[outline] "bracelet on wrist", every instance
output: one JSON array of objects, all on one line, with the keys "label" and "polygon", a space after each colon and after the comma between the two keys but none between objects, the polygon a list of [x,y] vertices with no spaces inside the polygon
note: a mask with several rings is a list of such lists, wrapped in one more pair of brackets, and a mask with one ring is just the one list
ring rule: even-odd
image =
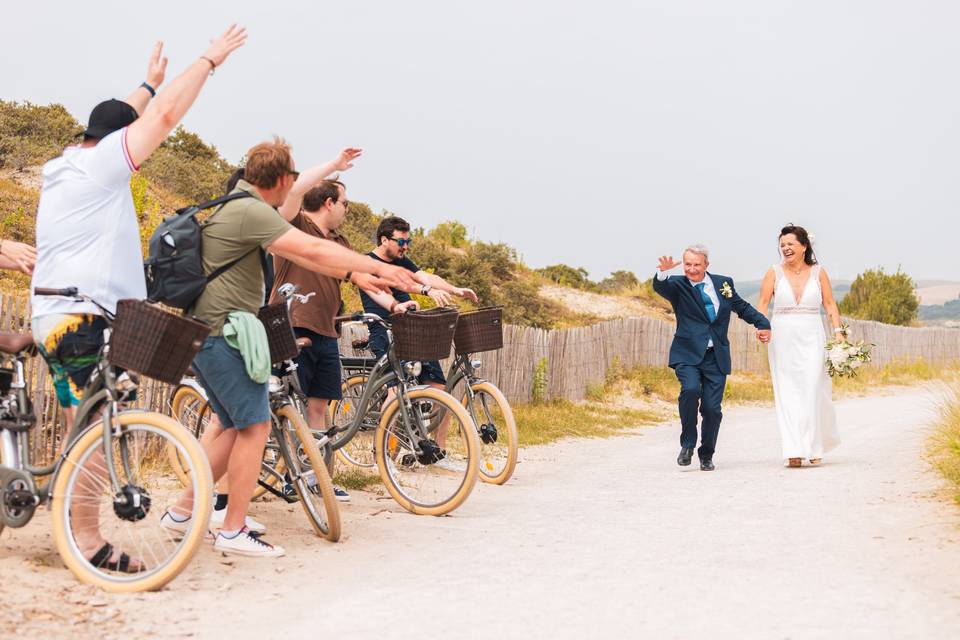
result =
[{"label": "bracelet on wrist", "polygon": [[217,65],[212,59],[206,56],[201,56],[200,59],[203,60],[207,61],[211,66],[210,72],[209,72],[212,77],[217,66]]},{"label": "bracelet on wrist", "polygon": [[391,304],[389,310],[390,313],[394,313],[397,306],[398,306],[398,303],[395,299]]},{"label": "bracelet on wrist", "polygon": [[344,277],[343,279],[345,282],[349,282],[351,278],[352,274],[352,271],[348,271]]},{"label": "bracelet on wrist", "polygon": [[140,87],[144,88],[145,89],[150,93],[151,97],[152,98],[156,96],[156,92],[155,88],[151,86],[148,82],[145,81],[141,83]]}]

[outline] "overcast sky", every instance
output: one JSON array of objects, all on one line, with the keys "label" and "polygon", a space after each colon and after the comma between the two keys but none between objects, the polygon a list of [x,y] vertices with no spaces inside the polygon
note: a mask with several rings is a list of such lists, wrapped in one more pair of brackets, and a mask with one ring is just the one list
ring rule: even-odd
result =
[{"label": "overcast sky", "polygon": [[775,259],[779,226],[792,221],[813,231],[822,260],[835,278],[851,278],[867,266],[902,267],[916,278],[959,279],[955,265],[960,162],[959,3],[926,1],[659,0],[655,2],[453,1],[254,2],[206,3],[175,1],[160,3],[104,2],[5,2],[0,79],[0,98],[63,103],[83,122],[94,104],[107,97],[122,97],[141,81],[153,40],[165,40],[171,80],[232,20],[249,27],[249,43],[218,70],[183,123],[236,162],[251,145],[275,133],[289,139],[300,168],[329,159],[344,145],[362,146],[365,155],[346,176],[349,198],[400,214],[419,227],[457,218],[479,239],[512,244],[531,267],[561,262],[586,268],[595,279],[615,269],[652,272],[657,256],[699,241],[712,247],[712,271],[740,279],[757,279]]}]

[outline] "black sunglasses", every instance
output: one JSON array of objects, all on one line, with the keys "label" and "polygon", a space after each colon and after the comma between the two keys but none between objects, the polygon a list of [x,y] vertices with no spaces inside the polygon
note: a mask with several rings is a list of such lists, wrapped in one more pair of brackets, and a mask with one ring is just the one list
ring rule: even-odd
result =
[{"label": "black sunglasses", "polygon": [[412,239],[396,238],[392,237],[388,239],[397,243],[398,247],[402,248],[409,247],[412,243]]}]

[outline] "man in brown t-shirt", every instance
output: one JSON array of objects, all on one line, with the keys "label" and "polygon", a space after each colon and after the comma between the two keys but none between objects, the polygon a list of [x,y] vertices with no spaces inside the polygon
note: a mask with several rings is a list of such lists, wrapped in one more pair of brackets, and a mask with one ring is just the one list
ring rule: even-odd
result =
[{"label": "man in brown t-shirt", "polygon": [[[292,325],[297,338],[309,338],[312,344],[302,349],[297,359],[297,371],[301,386],[308,399],[308,423],[313,430],[326,427],[327,406],[330,400],[341,400],[341,377],[340,356],[334,318],[338,313],[341,305],[340,279],[320,274],[284,258],[274,257],[275,278],[270,303],[280,302],[276,290],[285,283],[296,284],[303,295],[313,293],[308,302],[302,304],[294,303],[291,312]],[[349,249],[349,241],[336,231],[346,217],[348,205],[343,184],[336,179],[323,181],[304,195],[301,210],[290,222],[296,228],[312,236],[333,241]],[[338,490],[337,495],[340,500],[348,499],[346,492]],[[353,274],[346,274],[350,281],[354,280]]]}]

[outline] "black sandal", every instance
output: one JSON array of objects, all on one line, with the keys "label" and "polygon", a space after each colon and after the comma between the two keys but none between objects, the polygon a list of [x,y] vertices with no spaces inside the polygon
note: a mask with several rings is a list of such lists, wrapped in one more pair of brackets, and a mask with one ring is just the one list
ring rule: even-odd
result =
[{"label": "black sandal", "polygon": [[133,568],[130,564],[131,559],[127,553],[121,553],[119,561],[115,562],[110,561],[114,550],[110,543],[105,543],[88,561],[96,568],[101,568],[113,571],[117,571],[125,573],[137,573],[146,571],[146,567],[141,563]]}]

